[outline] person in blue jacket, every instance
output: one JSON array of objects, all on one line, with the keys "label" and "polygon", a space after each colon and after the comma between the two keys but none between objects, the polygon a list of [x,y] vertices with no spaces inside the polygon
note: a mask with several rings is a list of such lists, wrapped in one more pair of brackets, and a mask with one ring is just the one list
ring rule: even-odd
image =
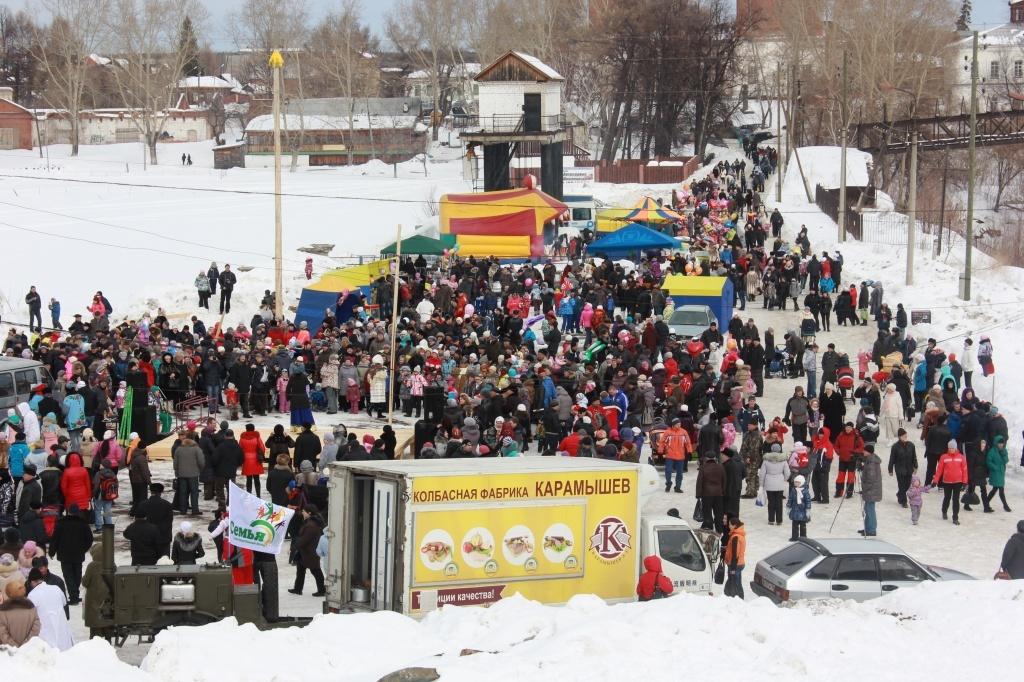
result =
[{"label": "person in blue jacket", "polygon": [[929,388],[928,381],[928,366],[923,357],[917,356],[918,361],[914,371],[913,379],[914,399],[914,407],[917,414],[923,416],[923,403],[924,397]]},{"label": "person in blue jacket", "polygon": [[572,331],[575,317],[574,301],[573,297],[567,295],[562,298],[558,307],[558,313],[562,320],[562,327],[561,331],[566,333]]}]

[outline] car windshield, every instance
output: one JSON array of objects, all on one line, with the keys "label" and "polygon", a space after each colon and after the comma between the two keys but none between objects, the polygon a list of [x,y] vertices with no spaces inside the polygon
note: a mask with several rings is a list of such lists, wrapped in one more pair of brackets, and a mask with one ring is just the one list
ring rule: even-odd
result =
[{"label": "car windshield", "polygon": [[702,311],[679,310],[674,312],[669,322],[670,325],[708,326],[708,321],[707,314]]},{"label": "car windshield", "polygon": [[769,556],[765,561],[772,569],[788,576],[792,575],[803,566],[820,556],[816,550],[809,546],[802,543],[795,543]]}]

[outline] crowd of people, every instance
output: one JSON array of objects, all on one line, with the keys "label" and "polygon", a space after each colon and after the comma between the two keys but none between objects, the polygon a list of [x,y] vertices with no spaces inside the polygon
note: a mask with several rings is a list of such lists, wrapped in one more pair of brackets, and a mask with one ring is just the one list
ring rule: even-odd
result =
[{"label": "crowd of people", "polygon": [[[783,241],[781,213],[742,212],[755,203],[741,162],[723,163],[692,189],[693,219],[688,235],[706,246],[708,256],[649,254],[629,267],[601,258],[503,264],[494,258],[403,259],[395,276],[380,277],[368,297],[347,291],[314,328],[273,319],[273,293],[267,292],[249,326],[207,327],[197,316],[180,326],[161,313],[112,324],[110,303],[97,291],[89,325],[79,320],[61,332],[58,303],[51,331],[38,329],[39,296],[33,286],[34,324],[27,333],[11,328],[4,353],[42,362],[55,380],[7,415],[0,431],[0,516],[7,524],[0,564],[26,568],[24,586],[3,588],[19,633],[57,632],[38,605],[39,626],[24,613],[24,589],[54,584],[45,557],[60,560],[68,604],[79,602],[81,586],[96,580],[83,565],[97,532],[123,502],[118,481],[129,483],[131,524],[124,530],[134,564],[192,563],[203,557],[201,537],[190,519],[173,532],[173,517],[200,515],[199,497],[216,507],[207,530],[221,539],[227,484],[243,477],[247,489],[297,511],[289,557],[299,568],[292,592],[301,593],[307,570],[324,594],[321,473],[332,462],[395,458],[407,447],[416,458],[555,456],[590,457],[663,465],[665,492],[683,493],[684,473],[696,468],[694,519],[721,534],[728,594],[741,597],[747,527],[740,518],[741,498],[766,508],[770,525],[781,525],[786,512],[794,540],[807,535],[813,507],[862,495],[865,537],[878,533],[876,506],[883,498],[884,469],[897,480],[890,493],[917,524],[927,491],[942,488],[941,516],[958,525],[961,509],[991,511],[995,495],[1009,513],[1005,489],[1008,429],[998,407],[978,398],[971,386],[974,373],[991,369],[991,341],[965,338],[957,355],[932,338],[919,347],[900,304],[892,316],[880,282],[843,287],[841,254],[813,253],[805,229],[791,245]],[[759,330],[753,319],[714,323],[699,336],[677,339],[667,326],[674,304],[661,290],[661,278],[669,272],[732,277],[738,310],[761,295],[766,308],[794,309],[791,328]],[[207,418],[183,424],[172,447],[174,480],[172,500],[150,471],[147,449],[136,434],[120,443],[115,431],[128,389],[168,412],[196,396],[205,396]],[[362,440],[343,426],[317,429],[316,422],[383,419],[391,403],[416,423],[414,441],[402,447],[389,424]],[[879,335],[871,348],[846,348],[832,342],[820,356],[816,337],[829,330],[832,311],[840,325],[876,323]],[[195,279],[201,308],[221,288],[221,312],[229,314],[235,274],[214,265]],[[766,414],[759,404],[767,380],[801,379],[780,414]],[[256,554],[239,561],[238,581],[277,579],[273,558]],[[720,241],[698,230],[702,203],[713,200],[731,224]],[[231,424],[254,415],[288,418],[264,441],[253,424]],[[652,560],[641,598],[668,593]],[[1001,568],[1020,578],[1020,538]],[[774,173],[774,154],[757,152],[757,172]],[[390,300],[398,295],[399,315],[392,320]]]}]

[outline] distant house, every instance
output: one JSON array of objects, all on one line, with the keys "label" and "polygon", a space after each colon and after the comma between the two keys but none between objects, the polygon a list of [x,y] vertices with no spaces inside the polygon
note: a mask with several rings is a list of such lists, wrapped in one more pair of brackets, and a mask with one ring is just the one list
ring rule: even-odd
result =
[{"label": "distant house", "polygon": [[183,96],[184,100],[179,100],[179,108],[183,105],[199,108],[208,108],[218,96],[224,105],[244,103],[249,101],[249,94],[238,81],[228,73],[221,76],[192,76],[181,79],[177,85],[179,94]]},{"label": "distant house", "polygon": [[32,133],[33,119],[31,111],[19,105],[13,101],[13,89],[9,87],[0,87],[0,150],[23,149],[31,150],[33,146],[33,138]]},{"label": "distant house", "polygon": [[[348,98],[290,100],[284,108],[281,119],[282,135],[282,153],[289,154],[297,148],[300,164],[314,166],[347,165],[350,151],[353,163],[358,164],[376,159],[389,163],[408,160],[424,150],[426,127],[419,122],[420,101],[412,98],[357,98],[353,101]],[[266,167],[273,165],[273,115],[264,113],[251,119],[245,129],[247,167]]]},{"label": "distant house", "polygon": [[[982,112],[1021,108],[1024,97],[1024,0],[1016,0],[1009,3],[1009,22],[979,31],[979,69],[978,110]],[[946,76],[952,85],[952,113],[970,109],[970,74],[959,67],[964,64],[970,64],[973,37],[961,34],[960,38],[953,44],[946,69]]]}]

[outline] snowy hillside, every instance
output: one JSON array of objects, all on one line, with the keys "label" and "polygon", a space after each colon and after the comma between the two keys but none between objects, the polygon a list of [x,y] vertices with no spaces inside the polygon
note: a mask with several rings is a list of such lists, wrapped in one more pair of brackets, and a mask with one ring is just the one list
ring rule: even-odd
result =
[{"label": "snowy hillside", "polygon": [[[882,281],[885,293],[884,298],[895,313],[897,302],[908,309],[932,310],[932,323],[913,326],[909,331],[923,348],[928,338],[935,338],[947,352],[961,353],[965,336],[971,334],[976,346],[982,334],[988,335],[994,344],[996,375],[985,378],[975,371],[973,383],[979,397],[998,406],[1010,426],[1011,461],[1016,461],[1022,446],[1021,432],[1024,427],[1024,382],[1020,381],[1024,367],[1024,350],[1019,341],[1024,333],[1024,269],[1000,265],[976,248],[973,252],[973,297],[968,303],[958,297],[958,283],[964,264],[964,241],[955,235],[952,244],[945,244],[939,257],[921,244],[930,244],[930,236],[917,232],[913,286],[905,286],[906,241],[902,237],[900,243],[849,240],[839,245],[837,225],[806,198],[797,165],[791,158],[783,186],[783,201],[778,206],[786,218],[786,232],[790,240],[801,225],[806,225],[814,251],[840,251],[845,259],[843,278],[845,284],[867,280]],[[812,193],[816,182],[825,186],[838,187],[839,147],[813,147],[799,149],[800,159]],[[867,179],[865,165],[870,159],[870,155],[854,150],[848,154],[850,184],[863,184]],[[869,227],[874,217],[868,212],[865,216],[865,239],[875,239]],[[765,197],[770,208],[776,206],[774,187],[769,187]],[[878,219],[891,220],[892,214],[879,214]]]},{"label": "snowy hillside", "polygon": [[[30,284],[37,284],[45,302],[53,295],[62,303],[66,325],[74,312],[83,312],[93,291],[102,289],[115,307],[114,319],[141,313],[150,301],[174,313],[180,298],[194,304],[193,278],[212,261],[231,264],[240,277],[234,300],[257,303],[273,280],[274,222],[272,170],[260,169],[214,170],[210,142],[159,145],[161,165],[143,168],[141,144],[83,145],[79,158],[69,158],[69,146],[50,146],[49,161],[30,151],[8,151],[0,154],[0,230],[8,250],[0,282],[5,320],[28,321],[23,300]],[[333,256],[373,255],[393,239],[399,223],[407,234],[434,219],[426,206],[446,192],[467,191],[459,163],[428,163],[426,177],[421,159],[394,167],[379,162],[351,168],[301,168],[290,174],[286,157],[283,177],[284,263],[288,300],[298,297],[306,254],[297,249],[315,242],[336,244]],[[256,308],[237,305],[227,321],[248,323]],[[29,244],[52,257],[51,262],[17,256]],[[316,273],[352,261],[316,258]],[[194,165],[186,168],[179,163],[181,153],[191,154]]]}]

